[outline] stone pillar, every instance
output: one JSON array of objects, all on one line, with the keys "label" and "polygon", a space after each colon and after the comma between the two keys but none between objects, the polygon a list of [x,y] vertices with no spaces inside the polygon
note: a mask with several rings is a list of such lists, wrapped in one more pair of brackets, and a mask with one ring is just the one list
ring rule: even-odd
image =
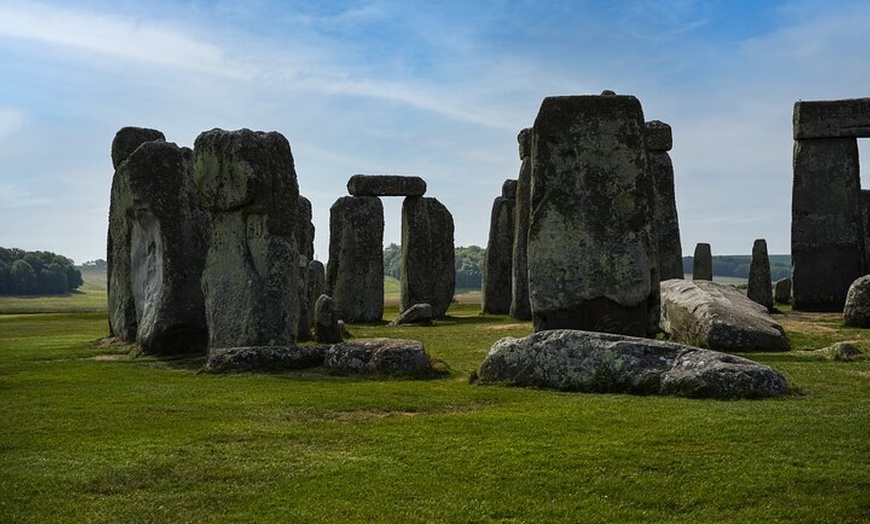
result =
[{"label": "stone pillar", "polygon": [[862,189],[860,196],[861,200],[862,222],[864,237],[864,273],[870,272],[870,190],[866,190]]},{"label": "stone pillar", "polygon": [[256,132],[246,129],[231,131],[215,129],[200,134],[195,141],[195,180],[200,202],[211,214],[212,226],[202,283],[209,329],[209,349],[249,346],[286,346],[295,344],[298,327],[299,299],[299,254],[295,239],[299,193],[293,157],[288,140],[277,132]]},{"label": "stone pillar", "polygon": [[383,316],[384,300],[383,248],[384,214],[381,199],[374,196],[346,196],[338,199],[330,209],[329,261],[327,267],[327,290],[334,300],[338,316],[346,322],[372,322],[381,320]]},{"label": "stone pillar", "polygon": [[207,226],[206,216],[197,203],[193,180],[193,151],[163,141],[141,143],[117,168],[113,190],[113,205],[124,223],[120,226],[129,232],[129,250],[127,284],[131,292],[136,316],[136,340],[146,353],[169,354],[191,352],[205,352],[207,345],[207,329],[200,280],[204,268],[206,248],[205,241]]},{"label": "stone pillar", "polygon": [[510,315],[519,320],[532,320],[528,289],[528,272],[527,249],[530,214],[531,158],[531,127],[521,130],[518,137],[521,165],[517,181],[514,223],[514,236],[512,258],[512,279],[511,286],[512,296],[510,310]]},{"label": "stone pillar", "polygon": [[693,280],[707,280],[712,281],[713,277],[712,264],[712,258],[711,247],[709,243],[699,243],[695,246],[693,261]]},{"label": "stone pillar", "polygon": [[570,328],[653,337],[659,328],[659,279],[653,227],[653,186],[648,167],[643,113],[640,102],[634,96],[619,96],[607,91],[600,96],[547,97],[543,102],[534,124],[532,140],[531,214],[528,243],[529,292],[535,330]]},{"label": "stone pillar", "polygon": [[502,195],[496,198],[493,203],[488,241],[486,251],[482,290],[482,312],[493,314],[509,314],[512,296],[511,288],[512,280],[512,267],[514,232],[514,210],[517,182],[513,180],[508,180],[503,183]]},{"label": "stone pillar", "polygon": [[117,202],[128,190],[126,181],[122,182],[117,173],[118,168],[137,147],[143,143],[153,141],[165,141],[164,133],[154,129],[131,127],[124,127],[116,133],[111,146],[111,156],[115,173],[112,182],[109,213],[109,224],[107,236],[107,289],[109,334],[127,342],[135,342],[137,334],[137,324],[135,304],[132,292],[130,275],[131,271],[130,259],[131,253],[130,238],[132,225],[126,217],[127,210],[120,207]]},{"label": "stone pillar", "polygon": [[307,273],[307,289],[305,301],[308,307],[308,315],[313,324],[315,316],[315,308],[317,299],[322,295],[327,293],[326,278],[326,271],[323,263],[317,260],[313,260],[308,264]]},{"label": "stone pillar", "polygon": [[790,304],[791,300],[791,278],[787,277],[776,281],[774,285],[774,299],[777,304]]},{"label": "stone pillar", "polygon": [[656,232],[658,255],[658,267],[661,280],[684,278],[681,243],[675,195],[674,172],[673,166],[669,153],[673,143],[671,127],[667,124],[659,121],[646,122],[646,135],[649,165],[654,187],[655,195],[654,224]]},{"label": "stone pillar", "polygon": [[304,341],[309,340],[313,321],[313,312],[309,306],[308,289],[309,264],[313,260],[314,252],[314,236],[315,230],[312,220],[312,206],[310,200],[300,195],[298,201],[298,216],[295,235],[299,252],[299,308],[297,340]]},{"label": "stone pillar", "polygon": [[793,307],[798,310],[819,311],[842,311],[850,284],[863,274],[864,250],[857,140],[853,138],[818,138],[796,140],[794,148],[791,243],[792,259]]},{"label": "stone pillar", "polygon": [[766,242],[764,239],[755,239],[752,251],[752,261],[750,267],[747,294],[748,298],[766,307],[769,311],[773,309],[773,293],[769,260]]},{"label": "stone pillar", "polygon": [[405,310],[416,304],[425,303],[431,304],[434,318],[443,318],[452,301],[455,289],[454,226],[452,216],[445,206],[436,199],[429,197],[408,197],[403,200],[402,213],[402,256],[401,311]]}]

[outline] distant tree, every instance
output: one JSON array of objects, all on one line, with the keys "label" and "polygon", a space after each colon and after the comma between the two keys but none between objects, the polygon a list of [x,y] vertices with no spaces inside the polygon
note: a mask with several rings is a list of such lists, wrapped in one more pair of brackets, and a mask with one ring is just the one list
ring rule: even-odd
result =
[{"label": "distant tree", "polygon": [[392,277],[401,280],[401,247],[394,243],[390,243],[384,250],[383,256],[384,270],[384,275]]},{"label": "distant tree", "polygon": [[13,293],[20,294],[32,294],[36,292],[37,288],[36,273],[31,265],[24,259],[19,259],[12,263],[10,273],[10,282]]},{"label": "distant tree", "polygon": [[482,285],[483,272],[485,255],[485,249],[475,245],[464,247],[455,247],[456,288],[469,288],[480,289]]},{"label": "distant tree", "polygon": [[95,260],[87,261],[81,264],[81,268],[107,269],[107,261],[102,259],[97,259]]},{"label": "distant tree", "polygon": [[63,294],[75,290],[83,284],[81,273],[70,259],[52,252],[42,251],[27,252],[16,248],[6,248],[0,247],[0,294],[19,294],[23,295],[36,294]]}]

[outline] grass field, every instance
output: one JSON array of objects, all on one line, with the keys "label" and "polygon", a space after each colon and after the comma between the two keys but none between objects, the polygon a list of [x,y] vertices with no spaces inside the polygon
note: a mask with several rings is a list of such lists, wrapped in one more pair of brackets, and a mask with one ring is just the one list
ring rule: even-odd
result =
[{"label": "grass field", "polygon": [[[381,323],[350,326],[355,337],[383,336],[418,339],[451,373],[444,378],[422,381],[337,377],[317,370],[277,374],[197,375],[202,359],[161,360],[129,356],[127,348],[96,343],[106,332],[105,311],[64,311],[0,316],[0,522],[30,523],[279,522],[793,522],[861,523],[870,521],[870,361],[836,362],[805,351],[747,355],[783,371],[798,394],[777,400],[721,402],[661,397],[577,394],[468,384],[468,378],[497,338],[529,334],[530,326],[502,316],[479,315],[480,304],[457,304],[433,326],[390,328]],[[785,313],[780,318],[799,350],[813,349],[848,338],[870,349],[870,337],[860,330],[844,330],[835,316]],[[390,305],[387,320],[399,312]]]}]

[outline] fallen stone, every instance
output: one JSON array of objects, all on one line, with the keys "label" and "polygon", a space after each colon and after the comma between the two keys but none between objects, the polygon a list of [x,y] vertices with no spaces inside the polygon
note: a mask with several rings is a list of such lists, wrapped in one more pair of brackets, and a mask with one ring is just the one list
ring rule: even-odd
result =
[{"label": "fallen stone", "polygon": [[348,194],[355,196],[421,196],[425,194],[427,187],[425,180],[417,176],[389,175],[368,175],[358,174],[352,176],[347,183]]},{"label": "fallen stone", "polygon": [[431,305],[424,303],[420,303],[412,306],[403,312],[394,320],[388,325],[392,326],[405,325],[409,324],[424,325],[431,325],[433,320],[433,314]]},{"label": "fallen stone", "polygon": [[848,290],[843,311],[843,320],[845,325],[849,327],[866,328],[870,328],[870,275],[865,275],[855,280],[851,285]]},{"label": "fallen stone", "polygon": [[323,365],[324,357],[329,346],[254,346],[250,347],[218,348],[211,350],[208,361],[201,372],[207,373],[278,372],[282,371],[306,369]]},{"label": "fallen stone", "polygon": [[661,304],[662,310],[661,327],[674,341],[719,351],[736,352],[763,351],[787,351],[790,346],[783,328],[768,315],[767,308],[749,299],[734,287],[703,280],[691,281],[672,279],[661,283]]},{"label": "fallen stone", "polygon": [[430,359],[422,343],[412,340],[402,339],[372,338],[332,345],[327,351],[324,360],[324,367],[342,373],[366,373],[420,377],[430,376],[433,371]]},{"label": "fallen stone", "polygon": [[841,342],[838,342],[828,347],[816,351],[822,354],[827,358],[837,361],[852,361],[862,359],[864,355],[863,351],[852,343],[850,342],[845,341]]},{"label": "fallen stone", "polygon": [[501,384],[582,392],[672,395],[696,398],[714,398],[725,399],[774,397],[785,394],[788,389],[787,381],[781,374],[769,367],[744,358],[713,351],[638,337],[573,330],[540,331],[523,339],[503,338],[494,344],[479,369],[478,384]]}]

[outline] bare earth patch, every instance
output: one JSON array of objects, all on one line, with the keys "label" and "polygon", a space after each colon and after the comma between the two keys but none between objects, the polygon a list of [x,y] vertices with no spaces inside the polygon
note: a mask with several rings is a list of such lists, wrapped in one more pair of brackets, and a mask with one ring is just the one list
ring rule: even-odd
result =
[{"label": "bare earth patch", "polygon": [[501,324],[485,326],[485,329],[494,330],[505,330],[522,329],[524,328],[531,329],[531,325],[528,323],[516,323],[514,324]]}]

